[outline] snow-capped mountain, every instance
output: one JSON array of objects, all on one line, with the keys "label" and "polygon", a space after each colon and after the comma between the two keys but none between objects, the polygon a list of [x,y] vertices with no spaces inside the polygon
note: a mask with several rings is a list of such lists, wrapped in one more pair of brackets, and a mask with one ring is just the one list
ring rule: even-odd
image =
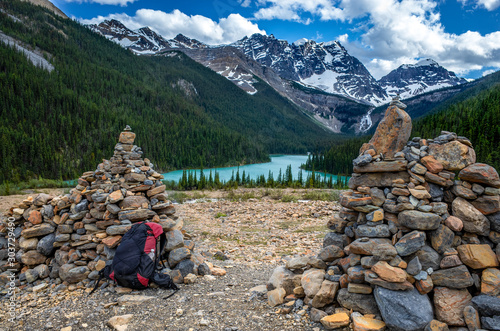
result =
[{"label": "snow-capped mountain", "polygon": [[423,93],[442,88],[462,84],[468,82],[463,78],[459,78],[452,72],[439,65],[436,61],[428,58],[419,61],[415,64],[404,64],[392,71],[387,75],[383,77],[378,81],[381,87],[390,95],[399,94],[402,99],[409,98]]},{"label": "snow-capped mountain", "polygon": [[356,58],[351,56],[339,42],[335,41],[324,43],[317,43],[311,40],[302,39],[290,44],[284,40],[278,40],[272,35],[268,36],[259,34],[255,34],[250,37],[246,37],[231,45],[240,49],[248,56],[264,66],[274,69],[282,78],[295,81],[307,86],[315,87],[326,92],[341,95],[371,104],[376,105],[383,103],[388,100],[387,94],[377,83],[362,63]]}]

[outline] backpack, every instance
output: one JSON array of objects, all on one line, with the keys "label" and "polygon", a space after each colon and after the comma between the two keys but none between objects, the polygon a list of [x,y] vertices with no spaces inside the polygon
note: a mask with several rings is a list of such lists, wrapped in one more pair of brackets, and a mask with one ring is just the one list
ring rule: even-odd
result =
[{"label": "backpack", "polygon": [[[112,262],[99,272],[99,278],[96,282],[95,287],[89,295],[95,291],[101,279],[104,277],[109,279],[121,286],[136,289],[146,289],[152,280],[161,287],[177,291],[178,287],[174,284],[169,275],[158,273],[157,268],[160,261],[160,255],[163,250],[166,243],[166,237],[160,224],[149,222],[140,222],[133,225],[124,235],[116,251]],[[157,243],[159,237],[159,250]]]}]

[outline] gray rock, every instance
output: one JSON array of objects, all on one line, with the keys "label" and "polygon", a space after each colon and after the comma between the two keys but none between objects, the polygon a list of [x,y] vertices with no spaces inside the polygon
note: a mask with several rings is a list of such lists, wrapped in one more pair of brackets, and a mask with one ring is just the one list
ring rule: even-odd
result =
[{"label": "gray rock", "polygon": [[319,323],[322,318],[328,315],[325,311],[312,307],[309,314],[312,321],[318,323]]},{"label": "gray rock", "polygon": [[327,264],[322,260],[316,257],[310,256],[309,255],[307,262],[307,264],[313,268],[320,269],[327,269]]},{"label": "gray rock", "polygon": [[[82,199],[82,201],[75,206],[74,212],[77,213],[78,213],[89,210],[88,209],[88,207],[89,203],[87,199]],[[100,202],[98,201],[97,201],[95,202]]]},{"label": "gray rock", "polygon": [[399,241],[395,244],[396,252],[401,256],[408,256],[416,252],[422,248],[425,244],[426,236],[424,232],[418,231],[415,230],[401,237]]},{"label": "gray rock", "polygon": [[412,257],[417,256],[422,266],[422,270],[426,270],[429,268],[433,268],[431,269],[436,270],[440,269],[440,264],[442,257],[431,247],[427,245],[424,245],[420,250],[415,253]]},{"label": "gray rock", "polygon": [[473,297],[471,301],[475,307],[479,312],[481,316],[486,316],[488,317],[500,315],[500,298],[486,295],[478,295],[480,296]]},{"label": "gray rock", "polygon": [[495,331],[500,330],[500,315],[492,317],[481,317],[481,320],[482,328],[488,330],[493,330]]},{"label": "gray rock", "polygon": [[52,233],[40,239],[37,245],[37,251],[42,254],[46,256],[47,256],[51,255],[54,249],[55,236],[54,233]]},{"label": "gray rock", "polygon": [[399,331],[412,331],[423,330],[428,323],[432,320],[434,316],[432,304],[427,295],[422,295],[415,289],[407,291],[394,291],[377,286],[374,291],[375,299],[383,319],[389,329]]},{"label": "gray rock", "polygon": [[466,200],[459,197],[453,200],[452,207],[453,216],[460,218],[463,222],[463,226],[464,231],[468,232],[482,235],[487,236],[489,232],[490,228],[490,223],[489,219],[485,216],[470,203]]},{"label": "gray rock", "polygon": [[410,229],[419,230],[435,230],[439,225],[442,219],[437,215],[432,213],[428,213],[415,210],[405,210],[398,214],[398,221],[401,225],[406,227]]},{"label": "gray rock", "polygon": [[177,230],[174,230],[167,232],[166,236],[167,240],[167,243],[165,249],[168,253],[169,252],[175,249],[183,247],[184,245],[183,235],[181,231]]},{"label": "gray rock", "polygon": [[418,257],[414,257],[408,264],[406,270],[407,273],[414,276],[415,275],[417,275],[422,269],[422,265],[421,265]]},{"label": "gray rock", "polygon": [[72,283],[77,283],[85,279],[86,279],[90,272],[90,270],[85,266],[76,266],[73,264],[66,264],[61,266],[59,270],[59,274],[60,278],[64,281],[66,281],[71,284]]},{"label": "gray rock", "polygon": [[181,261],[175,266],[174,270],[178,270],[181,272],[182,276],[182,277],[186,277],[188,274],[193,273],[194,273],[194,266],[195,268],[194,262],[188,259],[186,259]]},{"label": "gray rock", "polygon": [[309,269],[302,274],[301,280],[301,284],[304,290],[304,292],[307,296],[312,298],[317,294],[321,287],[323,280],[324,280],[325,270],[319,269]]},{"label": "gray rock", "polygon": [[366,165],[370,163],[372,160],[373,159],[371,155],[367,154],[364,154],[359,156],[352,161],[354,166],[358,166],[361,167]]},{"label": "gray rock", "polygon": [[42,208],[41,213],[44,218],[48,219],[52,219],[54,216],[54,207],[51,205],[44,205]]},{"label": "gray rock", "polygon": [[183,247],[172,250],[171,253],[170,251],[168,258],[168,262],[171,268],[173,268],[182,260],[190,258],[191,254],[191,253],[188,248]]},{"label": "gray rock", "polygon": [[335,245],[343,249],[347,240],[345,235],[333,232],[328,232],[325,236],[323,240],[323,247],[326,247],[331,245]]},{"label": "gray rock", "polygon": [[286,268],[291,269],[289,270],[301,269],[305,268],[308,264],[308,257],[303,256],[303,257],[292,258],[292,259],[287,261],[286,264]]},{"label": "gray rock", "polygon": [[434,286],[441,286],[458,289],[466,288],[473,285],[474,283],[473,279],[466,266],[462,265],[460,266],[451,268],[443,269],[433,272],[431,276]]},{"label": "gray rock", "polygon": [[107,210],[111,213],[116,215],[117,214],[121,211],[121,208],[116,204],[108,204],[106,207]]},{"label": "gray rock", "polygon": [[106,228],[106,234],[110,236],[118,235],[122,235],[126,233],[130,228],[132,226],[128,225],[113,225]]},{"label": "gray rock", "polygon": [[42,279],[47,278],[50,274],[50,270],[48,266],[44,264],[41,264],[34,268],[34,269],[38,274],[39,278]]},{"label": "gray rock", "polygon": [[384,192],[380,189],[376,187],[374,187],[370,189],[370,195],[372,199],[372,204],[376,206],[382,206],[386,199]]},{"label": "gray rock", "polygon": [[24,274],[25,277],[27,282],[29,283],[33,283],[34,282],[38,279],[39,275],[37,271],[38,270],[32,269],[28,269]]},{"label": "gray rock", "polygon": [[369,294],[352,293],[348,292],[347,288],[342,288],[338,293],[337,300],[341,306],[349,310],[352,309],[355,311],[361,312],[363,314],[379,314],[379,310],[377,304],[373,295]]},{"label": "gray rock", "polygon": [[198,275],[203,276],[207,275],[211,275],[211,272],[209,266],[205,263],[203,263],[198,266]]},{"label": "gray rock", "polygon": [[360,225],[355,231],[356,235],[359,237],[367,237],[382,238],[386,238],[391,236],[391,234],[389,230],[389,226],[385,224],[381,224],[376,226]]},{"label": "gray rock", "polygon": [[335,245],[331,245],[326,247],[325,247],[319,252],[318,257],[320,259],[326,262],[331,262],[335,260],[337,258],[343,257],[344,253],[342,249]]},{"label": "gray rock", "polygon": [[498,232],[500,232],[500,212],[499,212],[488,215],[487,217],[490,222],[491,230]]}]

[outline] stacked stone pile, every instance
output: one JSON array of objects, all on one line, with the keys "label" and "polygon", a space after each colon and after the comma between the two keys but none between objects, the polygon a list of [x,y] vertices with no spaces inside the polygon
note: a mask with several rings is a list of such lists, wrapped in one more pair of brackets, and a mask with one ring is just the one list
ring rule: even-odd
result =
[{"label": "stacked stone pile", "polygon": [[[2,268],[0,278],[2,285],[8,281],[9,269],[15,269],[19,272],[18,285],[38,286],[44,284],[48,286],[46,279],[50,279],[51,284],[60,288],[86,286],[98,277],[98,273],[113,257],[122,237],[135,222],[149,221],[161,224],[167,236],[166,252],[168,252],[167,267],[163,272],[168,272],[177,283],[181,283],[188,274],[208,275],[211,271],[200,254],[194,252],[195,244],[182,229],[183,221],[175,216],[175,208],[169,200],[161,180],[163,176],[155,171],[151,162],[147,158],[143,159],[141,148],[134,145],[135,133],[127,126],[120,136],[112,158],[99,164],[95,171],[85,172],[78,180],[78,185],[66,195],[56,197],[41,193],[35,198],[30,197],[12,208],[2,220],[0,243],[0,257]],[[6,226],[8,217],[15,218],[16,262],[13,266],[8,262],[7,240],[8,230]]]},{"label": "stacked stone pile", "polygon": [[293,301],[308,305],[311,319],[324,325],[327,329],[346,328],[350,325],[355,330],[462,330],[500,330],[500,179],[496,170],[485,164],[476,163],[474,150],[469,140],[450,132],[442,132],[439,137],[429,140],[414,138],[407,143],[411,130],[411,120],[404,110],[405,106],[396,99],[391,104],[371,141],[361,148],[359,157],[354,160],[354,173],[349,183],[350,190],[342,194],[340,200],[343,209],[327,224],[332,231],[324,237],[324,247],[316,257],[300,257],[289,260],[286,266],[275,270],[267,286],[269,304],[273,306]]}]

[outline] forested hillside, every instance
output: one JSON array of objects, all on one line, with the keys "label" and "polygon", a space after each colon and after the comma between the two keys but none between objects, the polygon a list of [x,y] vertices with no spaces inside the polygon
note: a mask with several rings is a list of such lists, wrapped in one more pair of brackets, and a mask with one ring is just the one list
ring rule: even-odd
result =
[{"label": "forested hillside", "polygon": [[182,53],[173,53],[160,57],[137,56],[71,20],[58,17],[48,11],[25,2],[0,0],[0,30],[23,43],[24,47],[37,47],[55,68],[52,72],[36,67],[17,49],[0,42],[0,158],[0,180],[20,180],[35,176],[47,178],[74,178],[83,171],[90,170],[104,158],[111,155],[119,133],[127,123],[138,134],[136,142],[161,170],[202,166],[209,167],[264,161],[268,160],[268,153],[304,153],[318,146],[324,146],[334,137],[262,81],[257,83],[258,93],[252,97],[221,76],[190,59]]},{"label": "forested hillside", "polygon": [[[438,136],[442,130],[451,131],[470,139],[474,147],[478,162],[486,163],[496,168],[500,168],[500,71],[478,81],[468,89],[454,97],[455,103],[451,103],[448,99],[444,105],[433,105],[434,110],[427,115],[413,120],[412,137],[432,138]],[[325,153],[317,153],[311,156],[304,167],[309,170],[324,171],[334,174],[352,174],[352,160],[357,157],[361,145],[369,140],[371,136],[364,137],[354,138],[333,146]]]}]

